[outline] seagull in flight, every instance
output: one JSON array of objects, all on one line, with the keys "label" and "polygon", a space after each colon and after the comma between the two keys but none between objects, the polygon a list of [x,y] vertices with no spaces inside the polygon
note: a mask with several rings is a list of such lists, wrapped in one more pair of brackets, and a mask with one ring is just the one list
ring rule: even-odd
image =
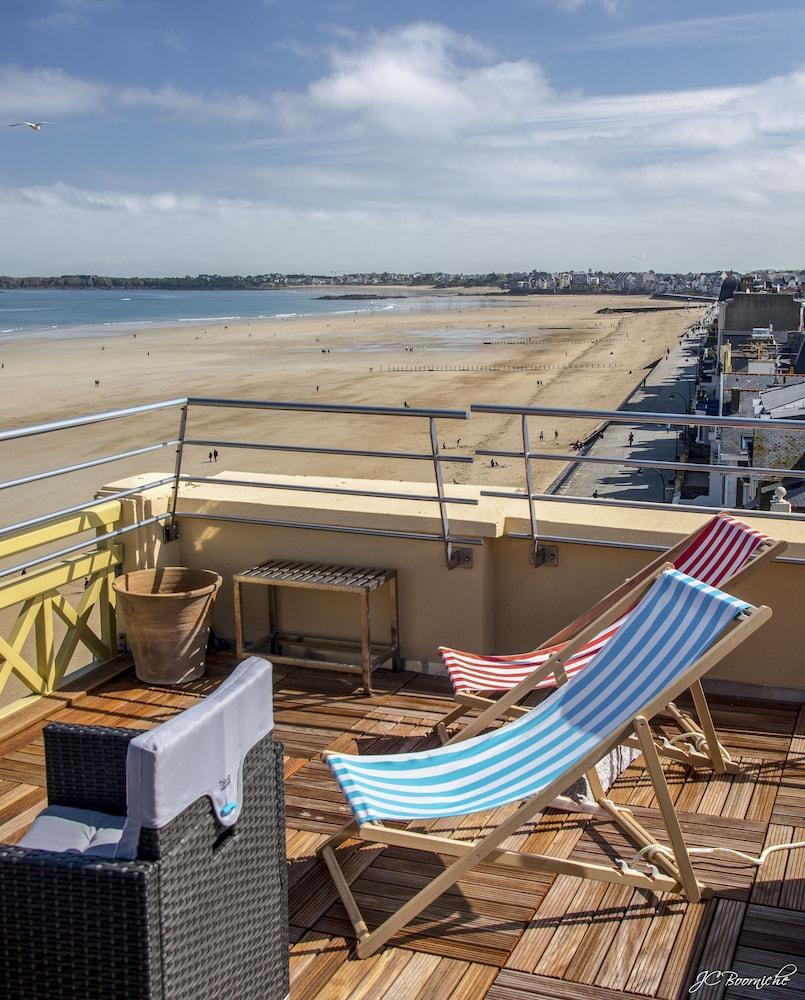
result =
[{"label": "seagull in flight", "polygon": [[11,123],[8,127],[26,126],[35,131],[40,131],[43,125],[55,124],[53,122],[45,121],[19,121],[21,122]]}]

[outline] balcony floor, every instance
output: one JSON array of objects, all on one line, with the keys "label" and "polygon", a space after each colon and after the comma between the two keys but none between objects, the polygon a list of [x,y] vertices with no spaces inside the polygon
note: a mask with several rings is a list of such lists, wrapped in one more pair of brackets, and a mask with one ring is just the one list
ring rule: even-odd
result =
[{"label": "balcony floor", "polygon": [[[681,998],[697,969],[731,969],[744,976],[770,975],[788,963],[805,965],[805,852],[779,853],[759,870],[705,857],[694,862],[703,879],[717,890],[711,900],[698,904],[565,876],[501,875],[481,866],[435,903],[381,953],[361,962],[353,957],[350,925],[314,849],[349,818],[345,802],[319,755],[325,749],[365,753],[414,749],[447,708],[447,682],[410,673],[375,672],[378,693],[369,700],[353,693],[353,680],[318,671],[276,670],[276,736],[285,745],[292,993],[294,1000],[321,998],[516,1000],[520,998],[610,1000],[623,997]],[[720,777],[667,764],[666,772],[689,846],[733,846],[755,855],[767,844],[805,839],[805,707],[710,699],[723,743],[746,768],[741,775]],[[231,656],[212,656],[209,677],[180,691],[144,687],[129,668],[92,691],[72,691],[51,720],[148,728],[207,695],[233,665]],[[443,867],[441,858],[400,849],[346,846],[342,851],[355,895],[371,927]],[[0,727],[0,842],[16,842],[43,805],[45,784],[41,720],[12,736],[7,719]],[[631,850],[612,824],[548,810],[539,822],[521,830],[507,845],[596,861],[610,851],[605,836],[630,858]],[[632,807],[646,827],[659,828],[659,814],[639,760],[618,780],[611,797]],[[429,826],[473,838],[491,818],[484,814]],[[698,990],[699,1000],[758,996],[752,987]],[[805,978],[798,974],[788,986],[762,992],[794,1000],[805,997]]]}]

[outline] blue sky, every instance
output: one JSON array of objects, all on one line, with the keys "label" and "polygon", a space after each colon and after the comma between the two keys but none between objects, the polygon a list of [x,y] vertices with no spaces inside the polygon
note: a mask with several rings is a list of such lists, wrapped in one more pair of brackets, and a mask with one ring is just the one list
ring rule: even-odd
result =
[{"label": "blue sky", "polygon": [[0,10],[0,120],[47,119],[56,123],[40,132],[0,127],[0,272],[150,274],[220,272],[566,268],[746,269],[756,266],[802,266],[803,198],[805,191],[805,35],[800,4],[673,0],[515,0],[379,4],[365,0],[241,0],[226,7],[210,0],[5,0]]}]

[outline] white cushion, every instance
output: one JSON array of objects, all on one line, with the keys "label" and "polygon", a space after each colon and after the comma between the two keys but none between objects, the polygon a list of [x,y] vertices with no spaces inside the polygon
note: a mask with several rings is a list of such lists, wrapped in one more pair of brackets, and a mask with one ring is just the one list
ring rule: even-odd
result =
[{"label": "white cushion", "polygon": [[242,765],[247,752],[273,730],[272,664],[262,658],[252,657],[240,664],[212,695],[156,728],[133,739],[127,750],[127,821],[115,856],[121,858],[136,858],[141,828],[162,828],[200,797],[208,796],[219,822],[227,828],[236,822],[242,809]]},{"label": "white cushion", "polygon": [[26,835],[19,843],[20,847],[58,852],[78,853],[109,858],[115,857],[116,848],[122,834],[125,818],[96,811],[54,805],[48,807],[41,812]]}]

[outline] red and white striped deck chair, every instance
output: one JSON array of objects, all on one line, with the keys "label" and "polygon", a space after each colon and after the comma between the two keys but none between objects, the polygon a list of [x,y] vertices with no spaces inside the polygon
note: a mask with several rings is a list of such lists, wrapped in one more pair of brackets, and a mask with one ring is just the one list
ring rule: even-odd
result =
[{"label": "red and white striped deck chair", "polygon": [[[721,512],[604,597],[590,609],[534,650],[522,654],[487,656],[445,647],[439,647],[454,689],[457,706],[435,727],[443,742],[447,737],[447,728],[473,708],[486,709],[492,702],[478,693],[521,691],[516,702],[536,690],[554,688],[583,669],[617,631],[626,616],[621,616],[559,665],[555,673],[529,683],[529,679],[556,653],[592,621],[667,563],[700,581],[721,589],[730,589],[786,548],[786,543],[771,538],[725,512]],[[658,747],[665,756],[687,763],[714,767],[718,771],[736,772],[738,768],[716,740],[704,695],[700,688],[691,689],[700,725],[671,705],[667,707],[684,734],[681,738],[691,749],[679,747],[665,739]],[[507,696],[501,700],[501,718],[515,716],[527,711]]]}]

